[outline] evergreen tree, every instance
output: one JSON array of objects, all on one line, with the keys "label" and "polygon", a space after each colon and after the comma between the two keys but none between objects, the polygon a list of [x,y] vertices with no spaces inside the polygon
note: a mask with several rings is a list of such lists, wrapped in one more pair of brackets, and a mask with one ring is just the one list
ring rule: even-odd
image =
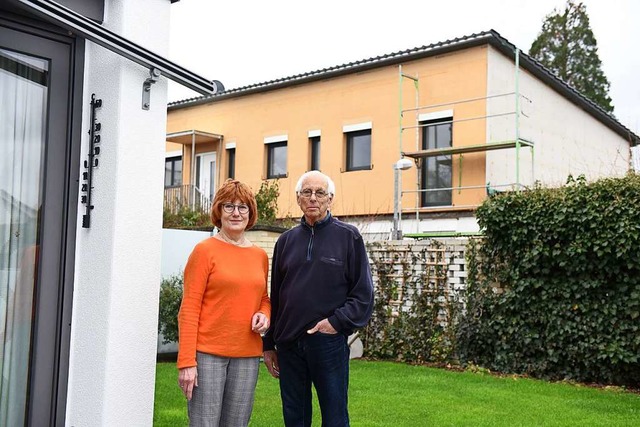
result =
[{"label": "evergreen tree", "polygon": [[563,11],[555,10],[544,19],[541,32],[531,46],[529,54],[555,73],[559,77],[609,113],[613,112],[612,100],[608,95],[610,84],[601,67],[601,62],[598,55],[596,39],[591,29],[585,5],[581,2],[576,3],[572,0],[568,1]]}]

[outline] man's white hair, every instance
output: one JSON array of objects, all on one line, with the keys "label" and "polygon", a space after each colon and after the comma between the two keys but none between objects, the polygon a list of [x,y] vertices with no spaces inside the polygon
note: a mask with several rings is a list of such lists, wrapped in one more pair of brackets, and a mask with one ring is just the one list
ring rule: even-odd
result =
[{"label": "man's white hair", "polygon": [[304,181],[311,176],[322,176],[326,180],[327,184],[327,190],[330,195],[333,196],[335,195],[335,185],[331,178],[325,174],[317,170],[313,170],[305,173],[300,177],[296,185],[295,189],[296,195],[301,191]]}]

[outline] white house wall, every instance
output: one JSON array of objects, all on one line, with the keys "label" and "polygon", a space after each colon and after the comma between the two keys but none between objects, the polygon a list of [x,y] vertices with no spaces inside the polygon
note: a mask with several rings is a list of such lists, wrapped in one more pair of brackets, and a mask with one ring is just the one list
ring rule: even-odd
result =
[{"label": "white house wall", "polygon": [[[630,157],[629,143],[596,119],[528,73],[520,67],[519,80],[519,91],[521,99],[520,137],[535,142],[533,171],[532,172],[531,149],[525,148],[520,149],[520,183],[528,186],[537,181],[548,186],[557,186],[565,183],[569,174],[576,176],[583,174],[590,180],[606,176],[621,176],[628,170]],[[515,91],[515,70],[514,61],[489,46],[488,55],[488,95],[511,92]],[[516,183],[516,160],[515,149],[487,151],[487,180],[491,185]],[[506,117],[487,119],[487,141],[513,140],[515,136],[515,114]],[[509,97],[490,99],[487,104],[487,115],[503,112],[515,112],[515,95]]]},{"label": "white house wall", "polygon": [[162,247],[161,270],[162,278],[168,278],[172,276],[182,274],[190,253],[197,244],[210,236],[214,233],[207,231],[177,230],[178,229],[162,229]]},{"label": "white house wall", "polygon": [[[151,89],[151,108],[147,111],[141,109],[142,82],[150,75],[148,70],[93,43],[87,41],[85,60],[82,159],[86,158],[88,145],[89,105],[92,92],[104,102],[97,112],[97,119],[102,124],[99,166],[94,172],[93,205],[91,228],[85,229],[78,226],[77,237],[66,424],[70,426],[151,426],[153,421],[153,413],[162,219],[163,176],[166,117],[166,81],[163,77]],[[167,55],[168,43],[170,1],[166,0],[146,0],[126,1],[106,0],[104,27],[161,55]],[[78,225],[84,212],[84,205],[78,205]]]}]

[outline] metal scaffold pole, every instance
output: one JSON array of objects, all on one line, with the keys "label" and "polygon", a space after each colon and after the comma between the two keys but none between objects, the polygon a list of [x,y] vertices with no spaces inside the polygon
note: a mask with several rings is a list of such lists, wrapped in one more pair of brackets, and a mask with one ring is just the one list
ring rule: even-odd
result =
[{"label": "metal scaffold pole", "polygon": [[[398,204],[393,206],[400,212],[394,218],[398,219],[397,227],[401,227],[402,196],[413,192],[415,196],[415,220],[419,228],[421,213],[449,209],[461,210],[478,206],[483,195],[478,191],[474,191],[467,197],[463,197],[463,191],[484,188],[488,196],[495,194],[498,187],[510,191],[515,187],[517,192],[527,187],[526,167],[521,168],[522,150],[528,146],[531,159],[531,181],[535,184],[534,142],[521,136],[521,118],[529,118],[528,110],[523,110],[523,105],[533,102],[521,93],[520,49],[513,47],[510,51],[514,56],[514,91],[486,94],[482,96],[463,91],[468,96],[450,100],[445,94],[432,104],[420,105],[420,90],[418,76],[407,75],[406,67],[399,66],[399,152],[405,162],[410,157],[417,168],[415,191],[402,191],[400,162],[395,165]],[[463,173],[462,167],[468,153],[490,152],[494,150],[509,150],[505,153],[506,165],[497,165],[496,158],[484,157],[486,168],[492,167],[491,173],[485,168],[483,185],[476,184],[479,179],[477,172]],[[458,155],[458,186],[450,184],[446,186],[439,181],[438,161],[447,155],[450,162],[453,155]],[[414,81],[416,107],[403,109],[403,93],[405,77]],[[407,151],[404,145],[402,132],[409,129],[415,129],[415,152]],[[438,126],[448,126],[448,141],[436,142],[437,136],[427,133],[427,129],[439,130]],[[471,131],[456,123],[465,123],[484,119],[484,136],[476,130]],[[479,107],[457,108],[460,104],[483,103],[484,114],[478,114]],[[415,124],[406,123],[403,115],[408,112],[415,112]],[[440,200],[434,197],[431,205],[427,195],[443,193],[450,198]],[[442,175],[453,183],[453,163],[449,163],[449,176],[445,170]],[[506,179],[507,183],[490,184],[487,180],[489,176],[500,179]],[[490,125],[487,119],[507,117],[513,114],[515,119],[497,120]],[[515,111],[503,111],[506,104],[515,107]],[[494,131],[507,138],[495,140]],[[402,211],[410,216],[411,209],[407,207]],[[469,156],[470,160],[476,164],[477,157]],[[496,89],[503,85],[501,81],[495,85]],[[514,96],[514,104],[509,100],[509,96]],[[453,129],[456,125],[457,129],[455,140]],[[514,125],[516,129],[511,130],[509,123]],[[423,87],[422,102],[425,97]],[[515,160],[512,155],[515,148]],[[454,197],[453,190],[458,190]],[[489,104],[492,99],[498,100]],[[403,163],[403,167],[411,167]]]},{"label": "metal scaffold pole", "polygon": [[398,112],[399,125],[398,129],[399,133],[398,146],[399,150],[398,155],[398,160],[402,156],[403,146],[402,142],[403,124],[403,103],[402,88],[403,80],[402,65],[399,65],[399,108]]},{"label": "metal scaffold pole", "polygon": [[519,79],[519,63],[520,51],[517,47],[515,50],[515,131],[516,165],[516,183],[517,191],[520,191],[520,150],[521,146],[520,141],[520,132],[519,128],[520,114],[520,102]]},{"label": "metal scaffold pole", "polygon": [[[393,209],[394,211],[392,237],[394,239],[402,239],[402,228],[401,223],[402,219],[402,179],[401,174],[402,170],[410,169],[414,162],[402,158],[403,154],[403,119],[404,115],[403,104],[403,80],[405,77],[413,80],[416,92],[415,96],[416,100],[416,108],[419,104],[418,81],[417,77],[405,75],[402,70],[402,64],[398,68],[399,72],[398,89],[399,93],[398,116],[398,149],[399,147],[398,160],[393,164],[394,174],[394,202]],[[416,143],[418,148],[419,140],[419,129],[416,125]],[[417,109],[415,109],[416,124],[419,124],[419,114]],[[419,220],[419,213],[416,211],[416,219]]]},{"label": "metal scaffold pole", "polygon": [[[416,108],[415,112],[416,126],[416,150],[421,149],[420,140],[419,115],[419,81],[417,76],[414,81],[415,93],[415,102]],[[416,210],[415,214],[415,218],[418,229],[419,227],[419,210]],[[420,178],[419,174],[417,172],[416,177],[416,188],[419,188]],[[420,202],[420,193],[416,193],[416,206],[419,206]]]}]

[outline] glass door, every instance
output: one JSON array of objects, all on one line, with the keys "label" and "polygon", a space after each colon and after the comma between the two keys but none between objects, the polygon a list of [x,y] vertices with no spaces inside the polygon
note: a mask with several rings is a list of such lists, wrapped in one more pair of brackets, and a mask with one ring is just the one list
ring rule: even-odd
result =
[{"label": "glass door", "polygon": [[0,425],[23,425],[26,405],[34,291],[38,267],[38,230],[42,196],[42,160],[46,137],[49,61],[32,56],[0,48],[0,115],[3,125],[0,129],[0,242],[0,335],[0,368],[2,375],[0,386]]},{"label": "glass door", "polygon": [[77,202],[77,189],[72,192],[72,164],[77,171],[79,159],[73,160],[70,104],[73,76],[73,47],[56,34],[50,34],[18,21],[6,19],[0,18],[0,425],[9,426],[61,425],[66,397],[70,308],[69,276],[73,275],[73,268],[69,272],[69,224],[75,224],[76,211],[68,212],[74,198]]},{"label": "glass door", "polygon": [[209,202],[213,200],[216,188],[215,176],[216,172],[216,152],[206,153],[197,155],[197,186],[203,197]]}]

